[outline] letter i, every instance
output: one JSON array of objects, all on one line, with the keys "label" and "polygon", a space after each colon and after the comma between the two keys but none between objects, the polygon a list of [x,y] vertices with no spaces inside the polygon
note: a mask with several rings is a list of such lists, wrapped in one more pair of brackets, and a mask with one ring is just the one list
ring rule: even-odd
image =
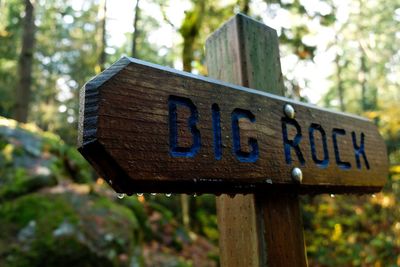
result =
[{"label": "letter i", "polygon": [[212,119],[213,133],[214,143],[213,141],[214,148],[214,152],[216,160],[220,160],[222,157],[222,148],[221,131],[220,112],[220,110],[218,104],[214,103],[212,106]]}]

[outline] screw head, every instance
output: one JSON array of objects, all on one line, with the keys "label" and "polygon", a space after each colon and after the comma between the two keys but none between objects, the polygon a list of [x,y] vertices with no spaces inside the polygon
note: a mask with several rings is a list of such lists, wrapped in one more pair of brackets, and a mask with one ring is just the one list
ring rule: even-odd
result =
[{"label": "screw head", "polygon": [[295,117],[295,110],[292,105],[288,104],[285,104],[284,108],[284,112],[287,117],[291,119],[294,119]]},{"label": "screw head", "polygon": [[292,178],[295,182],[300,183],[302,182],[303,175],[301,169],[297,167],[296,167],[294,168],[293,168],[291,173],[292,177]]}]

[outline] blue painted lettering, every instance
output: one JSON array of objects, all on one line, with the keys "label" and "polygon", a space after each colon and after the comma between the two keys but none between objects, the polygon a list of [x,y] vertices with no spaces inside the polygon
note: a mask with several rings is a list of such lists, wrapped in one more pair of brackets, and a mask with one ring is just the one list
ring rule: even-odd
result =
[{"label": "blue painted lettering", "polygon": [[220,110],[218,104],[213,103],[212,108],[212,120],[213,128],[214,146],[214,150],[215,158],[219,161],[222,157],[221,129],[220,116]]},{"label": "blue painted lettering", "polygon": [[354,152],[355,152],[356,164],[358,169],[361,169],[360,154],[363,157],[365,165],[367,169],[370,169],[369,162],[368,162],[365,150],[364,141],[364,137],[365,137],[364,133],[361,133],[360,137],[360,145],[357,145],[356,135],[354,131],[352,133],[352,137]]},{"label": "blue painted lettering", "polygon": [[250,111],[242,109],[237,108],[233,110],[231,115],[232,123],[233,150],[233,152],[237,159],[241,162],[257,162],[259,155],[259,150],[257,140],[254,138],[249,138],[248,141],[249,146],[252,148],[251,152],[245,152],[241,150],[240,134],[239,121],[240,118],[246,118],[251,122],[255,122],[255,117]]},{"label": "blue painted lettering", "polygon": [[[193,158],[198,152],[200,148],[201,144],[201,140],[200,133],[196,126],[198,119],[198,113],[197,109],[191,100],[187,98],[175,96],[170,96],[168,100],[169,118],[169,139],[170,155],[173,157],[180,157]],[[188,126],[192,135],[192,145],[189,147],[182,147],[178,146],[178,139],[177,106],[181,106],[185,107],[189,109],[191,114],[188,119]]]},{"label": "blue painted lettering", "polygon": [[[322,168],[326,168],[328,166],[329,162],[329,155],[328,151],[326,134],[324,130],[321,125],[313,123],[312,123],[309,128],[309,137],[311,149],[311,153],[313,161],[317,164],[316,165]],[[314,134],[316,130],[320,133],[323,149],[323,155],[324,153],[323,159],[318,159],[317,154],[315,143],[315,138]]]},{"label": "blue painted lettering", "polygon": [[[282,128],[282,132],[284,149],[286,162],[287,164],[291,164],[292,160],[291,155],[291,151],[292,147],[294,149],[300,163],[302,165],[306,164],[302,153],[300,149],[299,144],[302,138],[301,129],[301,128],[296,120],[283,117],[281,120]],[[289,125],[294,126],[296,130],[296,134],[292,141],[290,140],[288,136],[288,132],[287,125]]]},{"label": "blue painted lettering", "polygon": [[341,160],[340,155],[337,139],[337,136],[346,134],[346,131],[343,129],[334,128],[333,130],[332,128],[332,135],[334,150],[336,162],[339,168],[346,170],[350,169],[351,168],[351,164],[349,162],[345,162]]}]

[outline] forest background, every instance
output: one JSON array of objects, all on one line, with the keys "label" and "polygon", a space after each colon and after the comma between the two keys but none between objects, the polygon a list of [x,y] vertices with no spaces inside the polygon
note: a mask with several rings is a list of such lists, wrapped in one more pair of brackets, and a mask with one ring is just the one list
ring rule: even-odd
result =
[{"label": "forest background", "polygon": [[7,266],[89,266],[218,266],[218,235],[215,211],[215,199],[212,195],[194,196],[141,195],[118,199],[75,150],[78,110],[78,92],[85,82],[125,55],[207,76],[204,46],[206,38],[237,11],[249,15],[276,29],[279,35],[282,66],[288,97],[337,110],[353,113],[369,118],[377,125],[386,142],[390,161],[390,176],[382,193],[362,196],[344,196],[328,195],[303,197],[302,205],[309,266],[400,266],[400,137],[400,0],[309,1],[291,0],[273,1],[251,0],[117,0],[0,0],[0,221],[0,266]]}]

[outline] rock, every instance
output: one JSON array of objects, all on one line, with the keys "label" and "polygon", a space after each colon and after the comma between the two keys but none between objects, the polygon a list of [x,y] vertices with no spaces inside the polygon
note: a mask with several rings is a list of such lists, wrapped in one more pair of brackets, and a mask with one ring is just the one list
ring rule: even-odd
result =
[{"label": "rock", "polygon": [[80,156],[76,149],[68,146],[57,136],[48,132],[42,131],[32,124],[22,124],[10,119],[0,117],[0,202],[11,199],[48,187],[56,185],[60,180],[67,179],[73,180],[79,182],[88,182],[92,180],[92,172],[86,161]]},{"label": "rock", "polygon": [[16,200],[4,202],[0,207],[0,223],[2,230],[0,236],[0,255],[8,255],[0,258],[0,266],[56,266],[60,267],[67,266],[128,266],[133,256],[135,241],[134,233],[138,231],[138,222],[129,209],[119,205],[103,197],[92,195],[85,195],[69,192],[55,194],[39,192],[20,197]]},{"label": "rock", "polygon": [[44,187],[53,186],[57,184],[56,178],[52,175],[46,175],[48,176],[41,175],[33,176],[33,177],[26,175],[19,176],[15,175],[13,178],[2,184],[0,188],[0,202],[6,200],[15,198],[20,196],[26,194],[36,191]]}]

